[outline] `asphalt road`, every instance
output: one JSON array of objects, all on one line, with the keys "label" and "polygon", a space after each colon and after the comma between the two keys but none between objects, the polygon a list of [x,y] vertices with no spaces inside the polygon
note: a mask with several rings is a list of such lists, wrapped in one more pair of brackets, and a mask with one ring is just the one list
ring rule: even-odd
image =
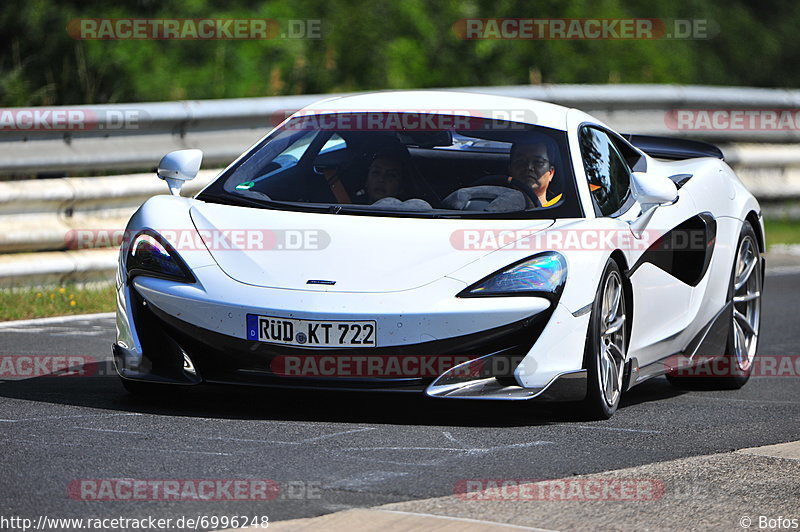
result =
[{"label": "asphalt road", "polygon": [[[99,364],[85,367],[90,376],[17,378],[0,381],[0,516],[178,518],[182,516],[267,515],[271,521],[318,515],[347,508],[450,495],[459,480],[469,478],[559,478],[800,439],[800,378],[756,377],[738,391],[684,391],[660,377],[629,391],[616,415],[607,422],[582,422],[571,407],[563,405],[435,400],[411,395],[269,391],[254,389],[211,388],[188,391],[168,400],[146,401],[127,395],[112,372],[109,357],[115,329],[111,318],[50,325],[31,325],[0,329],[0,355],[68,355],[93,357]],[[91,501],[67,490],[82,479],[269,479],[281,485],[281,495],[270,501]],[[797,319],[800,273],[786,273],[766,277],[760,355],[800,355],[800,332]]]}]

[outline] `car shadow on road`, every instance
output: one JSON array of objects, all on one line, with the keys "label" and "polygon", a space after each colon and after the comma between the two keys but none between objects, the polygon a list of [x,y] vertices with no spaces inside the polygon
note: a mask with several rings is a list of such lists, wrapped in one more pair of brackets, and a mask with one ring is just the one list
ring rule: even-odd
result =
[{"label": "car shadow on road", "polygon": [[[125,391],[115,373],[111,361],[71,369],[74,374],[66,376],[45,376],[19,380],[5,380],[0,387],[0,397],[116,411],[174,416],[228,419],[248,419],[413,425],[486,427],[534,426],[586,420],[578,403],[555,403],[520,401],[487,401],[434,399],[417,393],[397,393],[305,390],[213,385],[193,387],[180,387],[173,392],[151,397],[134,396]],[[625,409],[643,403],[680,395],[685,392],[657,379],[633,389],[623,397],[621,408]]]},{"label": "car shadow on road", "polygon": [[626,392],[621,398],[620,409],[623,409],[646,403],[660,401],[684,395],[688,392],[671,384],[665,377],[656,377],[634,387]]}]

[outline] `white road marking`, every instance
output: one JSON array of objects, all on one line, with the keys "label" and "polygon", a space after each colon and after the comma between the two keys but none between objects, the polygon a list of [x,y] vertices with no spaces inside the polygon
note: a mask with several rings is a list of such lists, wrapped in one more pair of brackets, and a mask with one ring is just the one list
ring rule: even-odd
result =
[{"label": "white road marking", "polygon": [[189,437],[196,439],[208,440],[213,441],[229,441],[234,442],[257,443],[265,443],[281,445],[299,445],[299,442],[276,440],[254,439],[239,438],[221,437],[207,437],[201,436],[189,435]]},{"label": "white road marking", "polygon": [[378,446],[376,447],[355,447],[343,448],[339,450],[346,451],[378,450],[421,450],[444,451],[465,452],[471,449],[457,448],[431,447],[404,447],[400,446],[396,447],[390,446]]},{"label": "white road marking", "polygon": [[57,419],[85,418],[98,417],[132,416],[139,416],[144,414],[138,413],[122,413],[118,414],[100,414],[78,415],[49,416],[37,418],[6,419],[0,419],[0,422],[12,423],[30,421],[41,421]]},{"label": "white road marking", "polygon": [[[348,434],[374,430],[373,426],[361,428],[314,437],[296,441],[269,440],[261,439],[254,439],[223,437],[213,437],[194,435],[187,435],[192,438],[213,441],[224,441],[254,443],[265,443],[283,445],[299,445],[311,443]],[[79,426],[73,426],[74,429],[84,430],[98,432],[126,434],[147,435],[163,437],[163,433],[156,434],[151,432],[131,431],[125,430],[107,429]]]},{"label": "white road marking", "polygon": [[387,446],[365,447],[355,447],[343,448],[340,450],[347,451],[370,450],[417,450],[450,451],[466,453],[479,452],[493,452],[506,449],[533,446],[554,444],[556,442],[546,441],[534,441],[530,442],[523,442],[512,444],[503,445],[486,448],[443,447],[401,446]]},{"label": "white road marking", "polygon": [[[232,456],[232,453],[205,451],[194,451],[174,449],[144,448],[128,447],[115,447],[115,451],[132,451],[155,452],[161,452],[179,454],[196,454],[222,456]],[[78,443],[58,442],[52,442],[44,441],[39,439],[35,440],[19,438],[11,438],[6,441],[31,443],[48,446],[84,447],[89,447],[94,448],[94,445],[90,445]]]},{"label": "white road marking", "polygon": [[307,438],[296,443],[300,444],[309,443],[339,436],[349,434],[367,431],[374,430],[376,429],[373,427],[364,427],[346,431],[329,434],[322,435],[317,437]]},{"label": "white road marking", "polygon": [[465,444],[454,437],[450,432],[446,431],[442,431],[442,433],[445,437],[446,438],[453,443],[460,446],[465,449],[468,449],[469,446],[465,445]]},{"label": "white road marking", "polygon": [[[180,438],[190,438],[210,441],[233,442],[256,443],[264,443],[280,445],[299,445],[299,442],[290,442],[278,440],[255,439],[222,437],[211,437],[192,435],[181,435]],[[83,427],[72,427],[87,430],[91,430],[100,432],[104,432],[128,434],[134,434],[156,436],[160,438],[164,437],[164,433],[129,431],[115,430],[95,429]]]},{"label": "white road marking", "polygon": [[221,437],[191,436],[192,438],[209,440],[222,441],[250,442],[259,443],[266,443],[282,445],[302,445],[347,434],[355,433],[372,430],[376,430],[372,427],[363,427],[357,429],[329,434],[295,441],[271,440]]},{"label": "white road marking", "polygon": [[742,399],[719,397],[703,396],[691,394],[685,394],[684,397],[686,397],[703,401],[708,400],[751,403],[785,404],[796,405],[800,403],[800,401],[778,401],[774,400]]},{"label": "white road marking", "polygon": [[394,510],[375,509],[371,511],[376,511],[399,514],[409,515],[421,517],[472,523],[484,525],[490,525],[494,527],[502,527],[512,529],[533,531],[536,532],[559,532],[551,529],[546,529],[496,522],[475,519],[441,515],[413,512]]},{"label": "white road marking", "polygon": [[50,335],[55,337],[72,336],[76,336],[85,337],[90,336],[95,337],[108,335],[110,331],[104,330],[95,330],[91,331],[79,330],[65,330],[63,331],[50,331]]},{"label": "white road marking", "polygon": [[75,429],[84,430],[98,432],[129,434],[145,435],[149,435],[150,433],[134,431],[130,431],[109,429],[104,429],[88,427],[75,426],[71,427]]},{"label": "white road marking", "polygon": [[22,327],[32,325],[48,325],[68,323],[85,320],[108,319],[116,317],[114,312],[100,313],[62,316],[21,320],[0,322],[0,329]]},{"label": "white road marking", "polygon": [[[333,450],[335,454],[341,454],[349,458],[391,465],[414,466],[437,466],[457,456],[468,456],[486,454],[510,449],[553,444],[555,442],[545,441],[533,441],[483,448],[445,447],[399,446],[352,447]],[[415,459],[411,461],[390,460],[355,454],[359,452],[363,453],[372,451],[435,451],[445,452],[445,456],[428,460]]]},{"label": "white road marking", "polygon": [[550,445],[556,443],[549,441],[534,441],[530,442],[524,442],[493,447],[489,448],[481,449],[469,449],[467,454],[475,454],[495,452],[510,449],[537,446]]},{"label": "white road marking", "polygon": [[404,472],[380,471],[371,471],[343,479],[326,484],[324,488],[343,488],[356,489],[369,487],[397,477],[408,475],[410,473]]},{"label": "white road marking", "polygon": [[635,429],[614,427],[592,426],[582,425],[578,425],[560,424],[560,426],[572,427],[576,428],[587,429],[601,430],[610,431],[629,432],[638,433],[661,434],[661,431],[653,430]]}]

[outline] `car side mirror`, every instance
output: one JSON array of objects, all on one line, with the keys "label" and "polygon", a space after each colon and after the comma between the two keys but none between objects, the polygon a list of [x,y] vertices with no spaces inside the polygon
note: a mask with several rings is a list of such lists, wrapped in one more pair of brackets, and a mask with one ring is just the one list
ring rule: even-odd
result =
[{"label": "car side mirror", "polygon": [[171,194],[179,197],[181,188],[184,182],[195,178],[199,170],[203,156],[202,150],[196,149],[186,149],[171,152],[165,155],[159,163],[157,171],[158,177],[166,181]]},{"label": "car side mirror", "polygon": [[678,197],[678,190],[676,185],[672,180],[667,177],[656,175],[649,175],[637,172],[632,173],[632,183],[634,199],[641,205],[643,213],[655,207],[676,201]]},{"label": "car side mirror", "polygon": [[633,171],[631,179],[633,197],[641,205],[641,215],[629,223],[632,231],[636,237],[640,238],[644,229],[654,214],[657,207],[675,202],[678,198],[678,190],[676,185],[670,178],[657,175],[649,175]]}]

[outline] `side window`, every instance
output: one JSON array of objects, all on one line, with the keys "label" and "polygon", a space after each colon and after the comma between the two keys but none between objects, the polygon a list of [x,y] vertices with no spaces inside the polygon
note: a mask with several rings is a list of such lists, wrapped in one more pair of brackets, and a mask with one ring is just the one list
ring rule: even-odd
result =
[{"label": "side window", "polygon": [[606,133],[598,129],[590,127],[583,127],[579,134],[579,141],[584,168],[588,179],[591,192],[602,214],[607,217],[619,210],[623,205],[628,197],[630,184],[630,170],[614,144]]},{"label": "side window", "polygon": [[311,131],[307,133],[293,142],[277,156],[272,160],[275,162],[281,162],[281,165],[285,167],[294,165],[300,159],[316,136],[316,132]]},{"label": "side window", "polygon": [[346,148],[347,144],[345,140],[338,134],[334,133],[326,142],[320,150],[319,154],[326,153]]}]

